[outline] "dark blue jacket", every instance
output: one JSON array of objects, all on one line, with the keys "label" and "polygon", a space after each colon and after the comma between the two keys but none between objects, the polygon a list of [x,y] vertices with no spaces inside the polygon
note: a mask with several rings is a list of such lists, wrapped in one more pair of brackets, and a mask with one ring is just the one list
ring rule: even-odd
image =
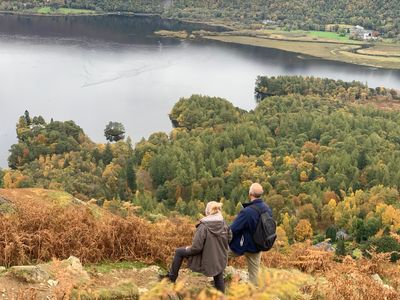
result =
[{"label": "dark blue jacket", "polygon": [[259,219],[259,213],[254,209],[249,206],[254,205],[259,207],[263,212],[266,211],[272,216],[272,212],[270,208],[264,203],[262,199],[257,199],[243,205],[244,208],[240,211],[238,215],[230,227],[232,231],[233,237],[229,245],[231,250],[238,255],[242,255],[246,252],[255,253],[259,252],[256,247],[253,241],[252,237],[256,229]]}]

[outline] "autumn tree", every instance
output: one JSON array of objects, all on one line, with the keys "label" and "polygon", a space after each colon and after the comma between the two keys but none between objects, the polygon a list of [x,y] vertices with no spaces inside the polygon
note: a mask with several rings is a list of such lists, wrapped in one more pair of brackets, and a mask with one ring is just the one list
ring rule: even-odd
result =
[{"label": "autumn tree", "polygon": [[3,178],[5,173],[4,172],[0,167],[0,188],[3,188]]},{"label": "autumn tree", "polygon": [[28,126],[31,125],[31,118],[29,113],[26,109],[24,113],[24,118],[26,123]]},{"label": "autumn tree", "polygon": [[311,239],[313,235],[313,231],[311,225],[309,221],[304,219],[301,219],[294,229],[294,233],[296,241],[304,241],[307,239]]},{"label": "autumn tree", "polygon": [[134,153],[132,145],[132,142],[130,137],[128,137],[126,143],[128,147],[126,169],[126,174],[127,182],[128,186],[131,190],[133,192],[135,191],[137,187],[136,180],[136,176],[134,160]]},{"label": "autumn tree", "polygon": [[33,186],[64,190],[81,199],[87,200],[94,198],[101,202],[107,200],[130,200],[142,207],[141,212],[150,214],[153,210],[165,213],[178,209],[182,213],[196,216],[199,207],[207,201],[224,199],[224,212],[232,216],[248,198],[248,188],[254,180],[261,183],[265,190],[264,199],[273,209],[274,217],[285,232],[289,242],[311,238],[313,234],[305,225],[305,219],[319,235],[329,227],[344,230],[361,248],[373,240],[376,234],[394,234],[399,230],[398,193],[400,154],[400,114],[395,111],[387,111],[361,105],[354,106],[347,103],[350,96],[355,98],[366,92],[366,101],[373,101],[376,96],[385,97],[386,89],[370,90],[363,84],[328,80],[321,78],[306,79],[295,77],[283,77],[278,79],[268,79],[267,93],[272,91],[279,96],[269,95],[259,102],[254,110],[248,112],[238,109],[226,100],[204,96],[195,96],[179,100],[172,109],[171,118],[176,126],[169,134],[157,132],[140,141],[133,147],[130,139],[104,144],[96,144],[90,141],[81,128],[72,121],[62,122],[53,120],[48,124],[38,116],[30,116],[30,126],[24,115],[20,117],[16,126],[18,142],[10,148],[9,167],[4,178],[4,185],[12,187]]},{"label": "autumn tree", "polygon": [[102,154],[102,160],[105,165],[106,165],[110,164],[114,157],[111,146],[108,142]]},{"label": "autumn tree", "polygon": [[107,140],[111,142],[116,142],[125,138],[125,129],[123,124],[118,122],[114,122],[110,121],[106,126],[104,132],[104,134]]},{"label": "autumn tree", "polygon": [[346,255],[345,242],[343,238],[339,238],[337,242],[336,248],[335,250],[335,254],[339,256],[343,256]]}]

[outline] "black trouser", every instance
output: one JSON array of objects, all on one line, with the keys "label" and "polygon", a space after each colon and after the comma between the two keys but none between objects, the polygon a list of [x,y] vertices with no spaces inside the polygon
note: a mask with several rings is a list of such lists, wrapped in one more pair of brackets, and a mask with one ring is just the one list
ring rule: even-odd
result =
[{"label": "black trouser", "polygon": [[[175,254],[169,274],[169,277],[172,282],[175,282],[178,276],[178,274],[184,258],[188,258],[190,256],[190,252],[183,247],[184,248],[177,248]],[[225,285],[224,281],[223,272],[222,272],[212,278],[214,278],[214,285],[216,289],[224,293],[225,291]]]}]

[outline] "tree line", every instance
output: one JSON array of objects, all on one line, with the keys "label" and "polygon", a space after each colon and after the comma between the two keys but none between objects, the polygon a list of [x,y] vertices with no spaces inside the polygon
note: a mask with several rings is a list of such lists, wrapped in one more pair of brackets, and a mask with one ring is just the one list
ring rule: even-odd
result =
[{"label": "tree line", "polygon": [[[141,209],[142,213],[152,218],[173,212],[195,216],[202,212],[207,201],[215,200],[224,202],[224,212],[228,217],[236,214],[247,197],[248,188],[253,181],[261,182],[266,192],[265,199],[272,209],[279,226],[280,236],[284,236],[291,242],[312,238],[317,242],[329,237],[333,243],[341,230],[355,242],[346,244],[345,251],[353,251],[357,247],[384,244],[380,249],[399,249],[390,234],[400,233],[400,208],[399,193],[400,171],[400,115],[398,111],[386,111],[367,104],[377,100],[373,97],[387,97],[387,93],[373,91],[362,84],[314,78],[281,77],[257,79],[256,93],[265,85],[264,98],[259,95],[257,107],[249,112],[235,107],[225,99],[196,95],[180,99],[171,110],[170,118],[174,128],[170,133],[157,132],[133,146],[131,141],[122,139],[112,144],[95,144],[84,134],[82,129],[73,122],[44,122],[37,117],[35,122],[27,120],[27,115],[21,117],[17,125],[18,143],[11,147],[9,162],[11,170],[5,170],[3,181],[4,187],[26,187],[35,186],[65,190],[84,199],[96,198],[100,202],[113,199],[130,201]],[[362,104],[356,105],[349,98],[340,96],[343,87],[346,93],[354,87],[368,94]]]},{"label": "tree line", "polygon": [[299,94],[305,96],[313,95],[320,96],[338,98],[342,100],[352,101],[361,100],[368,100],[377,102],[397,100],[400,100],[400,94],[396,90],[383,87],[369,88],[367,83],[363,83],[356,81],[348,82],[326,78],[295,76],[274,76],[270,77],[266,76],[258,76],[256,81],[255,94],[256,99],[260,101],[269,96],[280,96],[294,94]]},{"label": "tree line", "polygon": [[400,31],[400,7],[397,0],[385,0],[381,1],[373,0],[338,0],[319,1],[315,0],[295,0],[290,2],[282,0],[254,0],[250,1],[240,0],[220,0],[216,1],[202,0],[175,0],[171,1],[159,0],[146,1],[140,0],[123,1],[119,0],[53,0],[49,1],[39,0],[26,1],[0,0],[0,10],[18,10],[47,5],[58,7],[82,8],[103,11],[122,11],[152,13],[159,13],[166,17],[181,18],[204,20],[217,19],[237,22],[249,25],[267,20],[272,21],[288,30],[325,30],[327,25],[340,24],[360,25],[368,29],[379,31],[383,36],[391,38],[399,37]]}]

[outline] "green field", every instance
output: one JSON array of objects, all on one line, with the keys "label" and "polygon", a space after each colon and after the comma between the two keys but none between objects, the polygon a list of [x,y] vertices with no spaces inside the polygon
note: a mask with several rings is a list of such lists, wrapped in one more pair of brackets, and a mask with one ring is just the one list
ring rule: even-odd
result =
[{"label": "green field", "polygon": [[66,8],[61,8],[55,9],[49,6],[44,6],[46,7],[41,7],[36,9],[36,13],[41,14],[46,14],[65,15],[81,15],[92,14],[97,13],[93,10],[80,9]]},{"label": "green field", "polygon": [[363,43],[360,41],[350,40],[349,35],[341,36],[337,32],[321,31],[311,31],[297,30],[287,31],[280,29],[272,29],[274,30],[269,29],[265,30],[260,30],[253,32],[249,32],[260,36],[264,36],[275,39],[289,40],[298,41],[315,41],[322,42],[354,44],[358,44]]},{"label": "green field", "polygon": [[52,11],[51,7],[42,7],[37,9],[37,13],[44,14],[48,14]]},{"label": "green field", "polygon": [[64,14],[92,14],[96,12],[93,10],[80,9],[64,8],[59,8],[58,10],[57,8],[57,13]]},{"label": "green field", "polygon": [[335,32],[319,31],[304,31],[304,33],[312,37],[316,37],[320,38],[336,40],[341,41],[348,41],[350,40],[348,35],[344,36],[341,36]]}]

